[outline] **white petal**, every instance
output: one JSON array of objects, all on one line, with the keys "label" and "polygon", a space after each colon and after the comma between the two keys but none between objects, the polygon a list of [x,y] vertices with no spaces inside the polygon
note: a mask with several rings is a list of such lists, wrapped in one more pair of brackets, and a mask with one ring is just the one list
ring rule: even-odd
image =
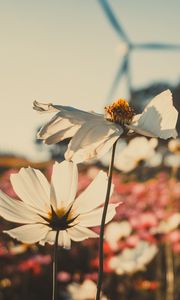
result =
[{"label": "white petal", "polygon": [[90,120],[93,118],[98,118],[102,115],[91,112],[88,112],[74,108],[74,107],[58,105],[53,105],[53,107],[59,111],[58,113],[61,118],[64,119],[68,119],[71,123],[75,125],[76,124],[82,124],[88,120]]},{"label": "white petal", "polygon": [[71,241],[69,236],[68,235],[67,231],[63,230],[64,231],[60,231],[59,234],[58,241],[58,245],[66,249],[70,249],[71,247]]},{"label": "white petal", "polygon": [[[76,199],[73,205],[73,210],[77,215],[82,213],[86,213],[101,205],[105,200],[107,185],[108,182],[106,173],[102,171],[100,171],[93,181],[91,183],[86,189],[86,190],[81,193]],[[113,190],[113,186],[112,184],[111,193],[112,195]]]},{"label": "white petal", "polygon": [[33,103],[33,109],[41,113],[45,113],[48,112],[46,113],[58,111],[51,103],[39,103],[39,102],[35,100]]},{"label": "white petal", "polygon": [[72,227],[67,230],[68,232],[68,234],[72,240],[76,241],[80,241],[84,240],[88,238],[97,238],[98,236],[98,234],[97,234],[91,230],[85,227],[82,227],[78,225],[77,225],[73,227]]},{"label": "white petal", "polygon": [[151,107],[142,113],[140,118],[136,126],[132,121],[132,124],[125,126],[129,129],[132,130],[137,133],[148,137],[159,137],[160,133],[162,118],[160,114],[154,107]]},{"label": "white petal", "polygon": [[168,139],[166,138],[174,137],[174,139],[177,135],[176,129],[175,129],[177,121],[178,113],[174,106],[173,105],[171,92],[168,90],[166,90],[155,97],[146,107],[141,116],[137,122],[137,124],[130,126],[126,126],[130,129],[133,129],[134,131],[143,135],[149,136],[152,137],[159,137],[163,139]]},{"label": "white petal", "polygon": [[6,233],[12,237],[24,243],[28,243],[29,244],[38,242],[44,239],[50,229],[48,226],[41,224],[27,224],[29,225],[24,225],[10,230],[4,231],[2,232]]},{"label": "white petal", "polygon": [[64,162],[58,163],[56,162],[53,167],[52,177],[51,180],[51,184],[53,185],[56,197],[57,204],[57,208],[67,207],[69,204],[73,202],[77,191],[78,177],[78,173],[76,164],[66,161],[62,161]]},{"label": "white petal", "polygon": [[[99,226],[101,223],[102,215],[104,207],[102,207],[97,209],[96,209],[89,213],[79,215],[77,219],[76,219],[78,223],[80,226],[91,227]],[[108,207],[108,209],[106,217],[106,222],[104,223],[108,223],[115,215],[116,213],[115,207],[116,208],[117,205],[113,204],[109,204]]]},{"label": "white petal", "polygon": [[37,136],[39,139],[43,139],[47,144],[53,144],[63,140],[63,139],[67,138],[72,137],[82,124],[88,120],[88,119],[97,118],[99,117],[99,115],[94,113],[91,113],[76,109],[72,107],[58,105],[46,104],[38,103],[36,100],[34,103],[34,109],[41,112],[49,112],[56,111],[58,112],[46,125],[41,128]]},{"label": "white petal", "polygon": [[[69,249],[71,248],[71,242],[70,238],[65,230],[61,231],[60,230],[58,237],[58,245],[64,248]],[[41,240],[40,244],[43,245],[46,243],[50,243],[49,244],[53,245],[55,242],[57,231],[52,230],[48,232],[46,236],[43,240]]]},{"label": "white petal", "polygon": [[44,239],[43,239],[38,243],[44,246],[46,242],[47,243],[48,243],[52,245],[53,245],[55,241],[57,231],[54,231],[49,228],[49,232],[48,230],[46,237],[45,235]]},{"label": "white petal", "polygon": [[77,131],[80,127],[80,125],[78,124],[73,125],[69,120],[65,119],[63,119],[57,114],[44,126],[41,128],[37,135],[38,140],[39,139],[43,139],[44,140],[46,144],[54,144],[59,142],[67,138],[69,138],[73,136]]},{"label": "white petal", "polygon": [[26,204],[21,201],[13,199],[8,196],[1,191],[0,192],[0,215],[5,219],[12,222],[19,223],[24,223],[22,224],[30,223],[41,222],[45,223],[44,219],[43,219],[38,215],[39,211],[37,209],[37,212],[32,211]]},{"label": "white petal", "polygon": [[21,168],[19,172],[16,174],[12,174],[10,178],[11,180],[12,185],[16,193],[19,197],[21,199],[27,204],[32,207],[37,208],[39,209],[39,213],[43,211],[43,212],[47,212],[49,210],[50,204],[50,199],[49,201],[50,193],[50,187],[48,182],[44,175],[39,171],[31,168],[30,167],[28,168]]},{"label": "white petal", "polygon": [[72,160],[78,163],[99,157],[103,155],[107,152],[113,144],[123,132],[123,130],[120,126],[112,124],[113,123],[109,122],[102,117],[102,118],[93,119],[83,124],[72,139],[68,146],[68,148],[65,154],[65,158],[68,160]]}]

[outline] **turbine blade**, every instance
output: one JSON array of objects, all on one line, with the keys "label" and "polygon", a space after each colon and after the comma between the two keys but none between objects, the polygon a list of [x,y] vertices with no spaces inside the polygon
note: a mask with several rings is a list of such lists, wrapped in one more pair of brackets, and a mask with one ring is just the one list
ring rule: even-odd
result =
[{"label": "turbine blade", "polygon": [[132,46],[136,49],[153,50],[180,50],[180,44],[171,44],[155,43],[147,43],[143,44],[136,44]]},{"label": "turbine blade", "polygon": [[123,38],[128,44],[129,42],[129,40],[125,32],[114,14],[112,9],[107,0],[99,0],[99,2],[103,9],[112,26],[121,38]]},{"label": "turbine blade", "polygon": [[108,102],[112,101],[113,96],[122,77],[126,72],[127,70],[128,62],[128,58],[126,55],[123,60],[120,64],[115,76],[114,81],[113,79],[112,85],[109,92],[107,99],[107,103],[110,103]]}]

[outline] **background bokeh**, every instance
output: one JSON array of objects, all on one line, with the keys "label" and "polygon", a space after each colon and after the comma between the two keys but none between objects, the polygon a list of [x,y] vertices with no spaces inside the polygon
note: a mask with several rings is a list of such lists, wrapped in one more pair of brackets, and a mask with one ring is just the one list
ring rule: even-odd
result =
[{"label": "background bokeh", "polygon": [[[151,43],[180,46],[179,30],[180,24],[179,12],[180,4],[179,0],[167,1],[94,0],[90,1],[78,0],[52,0],[8,0],[0,2],[0,99],[1,103],[0,118],[0,188],[12,197],[16,197],[9,181],[10,174],[30,165],[41,170],[50,181],[52,166],[55,159],[61,162],[68,141],[49,147],[35,140],[38,128],[48,120],[50,116],[43,116],[32,110],[33,100],[72,106],[82,109],[102,112],[105,105],[120,97],[127,97],[138,113],[152,96],[168,88],[172,90],[176,108],[180,110],[180,49],[132,49],[128,59],[129,73],[125,72],[131,78],[130,90],[125,76],[119,76],[117,72],[127,53],[127,45],[124,41],[123,34],[118,34],[113,23],[113,17],[109,19],[103,5],[108,3],[113,15],[132,44]],[[103,299],[118,300],[178,300],[180,296],[179,286],[180,250],[179,210],[180,188],[180,153],[178,146],[175,152],[169,150],[166,142],[159,142],[156,150],[160,158],[155,165],[142,164],[127,173],[115,167],[113,177],[116,189],[110,201],[120,203],[115,219],[110,223],[109,236],[105,243],[105,272],[103,286]],[[13,240],[1,232],[13,225],[1,219],[0,250],[0,300],[25,300],[51,299],[51,263],[52,247],[47,245],[43,247],[36,245],[24,245]],[[92,300],[96,287],[98,264],[98,240],[88,240],[81,243],[74,243],[70,251],[59,249],[58,260],[59,299],[74,300]],[[88,185],[100,169],[108,170],[107,157],[101,160],[79,166],[79,193]],[[115,77],[117,85],[113,86]],[[178,134],[180,124],[178,120]]]}]

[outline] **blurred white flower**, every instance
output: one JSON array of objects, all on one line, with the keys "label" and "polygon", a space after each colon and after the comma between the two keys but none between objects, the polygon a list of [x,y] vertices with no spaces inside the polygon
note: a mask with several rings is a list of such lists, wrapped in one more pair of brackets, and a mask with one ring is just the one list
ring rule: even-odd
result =
[{"label": "blurred white flower", "polygon": [[164,164],[169,167],[174,168],[179,168],[180,166],[180,139],[171,139],[168,144],[168,148],[171,153],[167,154],[164,158]]},{"label": "blurred white flower", "polygon": [[146,161],[146,166],[150,167],[154,168],[152,167],[156,167],[160,166],[163,161],[163,155],[160,151],[158,152],[156,151],[153,156]]},{"label": "blurred white flower", "polygon": [[152,260],[158,251],[158,249],[156,245],[151,245],[148,243],[144,241],[140,241],[136,247],[132,249],[127,249],[123,250],[121,254],[118,255],[111,258],[110,262],[110,266],[117,274],[121,275],[127,273],[131,274],[136,272],[139,271],[143,271],[148,263]]},{"label": "blurred white flower", "polygon": [[165,166],[173,168],[179,168],[180,166],[180,155],[176,154],[167,154],[164,158],[164,162]]},{"label": "blurred white flower", "polygon": [[[11,174],[11,183],[16,193],[21,200],[12,199],[0,190],[0,213],[3,218],[15,223],[26,224],[4,232],[8,233],[12,237],[25,243],[34,243],[38,242],[43,245],[47,242],[51,244],[55,242],[56,233],[59,232],[58,244],[65,248],[70,248],[71,240],[77,241],[81,241],[87,238],[94,238],[99,236],[87,227],[100,226],[103,207],[98,207],[103,204],[105,198],[107,183],[107,175],[101,171],[87,188],[76,198],[78,179],[77,165],[71,162],[64,161],[61,163],[54,163],[50,185],[44,175],[38,170],[31,168],[23,168],[16,174]],[[109,204],[106,222],[109,222],[115,214],[115,204]]]},{"label": "blurred white flower", "polygon": [[[70,294],[72,298],[72,300],[94,300],[96,295],[96,288],[97,290],[96,284],[92,281],[88,279],[87,279],[81,284],[75,283],[75,282],[68,285],[67,289]],[[101,296],[100,300],[106,300],[108,299],[104,296]]]},{"label": "blurred white flower", "polygon": [[180,139],[178,138],[176,139],[171,139],[168,143],[168,147],[169,151],[173,153],[180,154]]},{"label": "blurred white flower", "polygon": [[8,247],[9,249],[9,254],[14,255],[22,254],[22,253],[26,252],[29,246],[26,244],[19,244],[21,245],[17,244],[19,245],[11,244],[9,243]]},{"label": "blurred white flower", "polygon": [[[117,142],[115,156],[114,161],[116,161],[117,160],[119,156],[119,152],[121,152],[127,145],[126,141],[123,139],[121,139]],[[100,163],[105,167],[109,167],[109,166],[111,159],[111,151],[109,150],[106,154],[99,159]]]},{"label": "blurred white flower", "polygon": [[107,241],[112,250],[118,250],[118,242],[119,240],[128,236],[129,236],[132,230],[132,228],[129,222],[127,221],[124,221],[120,222],[112,222],[107,225],[105,229],[105,238]]},{"label": "blurred white flower", "polygon": [[135,115],[134,111],[124,99],[120,99],[111,105],[105,107],[105,114],[100,114],[87,112],[66,106],[39,103],[34,101],[34,109],[40,112],[56,112],[56,115],[44,126],[40,130],[37,137],[43,140],[47,144],[53,144],[68,138],[72,137],[64,157],[68,160],[72,160],[77,163],[88,160],[101,157],[111,148],[114,143],[123,133],[130,132],[135,132],[142,135],[150,137],[158,137],[164,139],[172,137],[174,138],[178,135],[175,128],[177,120],[178,113],[173,105],[171,92],[167,90],[152,99],[152,100],[145,108],[142,114]]},{"label": "blurred white flower", "polygon": [[117,156],[114,164],[116,168],[122,171],[127,172],[131,171],[137,167],[138,167],[141,162],[145,162],[148,164],[152,158],[155,154],[155,150],[154,150],[157,145],[158,141],[154,138],[149,140],[147,138],[143,137],[137,137],[133,139],[132,139],[126,147],[120,152],[119,152]]},{"label": "blurred white flower", "polygon": [[159,223],[158,227],[154,228],[153,227],[151,231],[153,234],[157,233],[161,234],[162,233],[169,233],[169,232],[174,230],[177,229],[177,228],[180,224],[180,213],[174,213],[174,214],[170,216],[167,220],[164,220]]}]

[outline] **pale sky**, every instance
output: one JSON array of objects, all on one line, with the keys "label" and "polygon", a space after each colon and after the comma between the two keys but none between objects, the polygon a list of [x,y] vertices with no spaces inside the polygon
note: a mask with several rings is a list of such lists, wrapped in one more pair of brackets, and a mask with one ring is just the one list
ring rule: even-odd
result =
[{"label": "pale sky", "polygon": [[[35,136],[35,129],[49,118],[38,114],[32,110],[32,103],[35,99],[41,102],[52,102],[58,104],[75,106],[82,109],[103,112],[103,107],[121,57],[118,51],[120,40],[108,21],[102,9],[97,0],[0,0],[0,99],[1,103],[0,118],[0,151],[6,150],[19,152],[34,160],[43,159],[43,152],[39,156],[33,147],[33,140]],[[109,0],[111,4],[130,38],[135,42],[159,42],[180,43],[179,31],[180,27],[180,0],[153,0],[149,1],[143,0]],[[168,80],[175,84],[180,80],[180,51],[156,51],[135,51],[132,56],[132,67],[133,83],[135,87],[141,86],[161,79]],[[124,91],[118,88],[116,97],[124,97]]]}]

